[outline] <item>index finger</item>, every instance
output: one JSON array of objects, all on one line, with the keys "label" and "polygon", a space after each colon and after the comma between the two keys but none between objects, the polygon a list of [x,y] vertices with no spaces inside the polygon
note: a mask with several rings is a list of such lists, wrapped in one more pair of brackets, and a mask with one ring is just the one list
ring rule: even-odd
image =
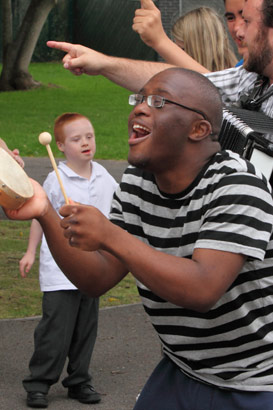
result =
[{"label": "index finger", "polygon": [[65,42],[49,41],[46,42],[47,46],[51,48],[58,49],[60,50],[68,53],[72,48],[73,46],[73,44]]}]

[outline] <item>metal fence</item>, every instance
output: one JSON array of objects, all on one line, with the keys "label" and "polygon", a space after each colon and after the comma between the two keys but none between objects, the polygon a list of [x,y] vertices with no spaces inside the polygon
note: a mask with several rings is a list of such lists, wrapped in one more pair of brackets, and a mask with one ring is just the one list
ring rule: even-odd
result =
[{"label": "metal fence", "polygon": [[[135,10],[141,6],[139,0],[59,0],[58,3],[50,13],[40,35],[33,57],[33,61],[47,61],[60,59],[62,54],[55,50],[52,50],[46,47],[46,41],[50,39],[62,41],[68,41],[85,45],[110,55],[146,60],[157,60],[158,56],[152,49],[146,46],[132,29],[132,22]],[[162,17],[163,25],[169,35],[172,24],[179,16],[190,9],[198,7],[202,5],[214,7],[221,14],[223,14],[224,4],[222,0],[157,0],[156,5],[160,8]],[[31,0],[12,0],[14,25],[14,34],[16,35],[18,28],[26,10]],[[0,39],[0,52],[2,56],[2,43]],[[0,31],[2,22],[0,10]]]}]

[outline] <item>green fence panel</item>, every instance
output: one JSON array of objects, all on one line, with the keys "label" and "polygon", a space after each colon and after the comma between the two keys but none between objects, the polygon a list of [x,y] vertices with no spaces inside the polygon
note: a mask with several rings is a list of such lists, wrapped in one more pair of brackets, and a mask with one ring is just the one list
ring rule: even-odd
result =
[{"label": "green fence panel", "polygon": [[156,60],[157,56],[155,52],[144,44],[136,33],[132,29],[132,24],[135,10],[140,7],[140,2],[132,0],[78,0],[75,1],[74,28],[74,36],[75,42],[85,45],[94,49],[110,55],[147,60]]}]

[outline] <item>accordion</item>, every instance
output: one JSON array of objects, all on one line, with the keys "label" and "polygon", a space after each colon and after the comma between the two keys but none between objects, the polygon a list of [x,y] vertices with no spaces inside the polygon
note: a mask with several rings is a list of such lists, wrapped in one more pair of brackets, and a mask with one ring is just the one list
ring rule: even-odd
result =
[{"label": "accordion", "polygon": [[219,136],[219,140],[222,149],[227,149],[235,152],[247,159],[257,167],[272,184],[273,180],[272,174],[273,168],[273,119],[260,112],[252,111],[234,107],[228,107],[223,110],[223,121]]}]

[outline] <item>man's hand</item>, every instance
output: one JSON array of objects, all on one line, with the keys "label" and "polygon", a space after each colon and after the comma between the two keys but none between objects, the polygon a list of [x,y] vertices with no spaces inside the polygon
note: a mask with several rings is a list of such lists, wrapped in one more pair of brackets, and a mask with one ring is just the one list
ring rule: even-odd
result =
[{"label": "man's hand", "polygon": [[38,218],[44,215],[47,211],[49,203],[45,192],[38,182],[32,179],[30,179],[33,186],[34,192],[33,197],[23,204],[23,206],[18,209],[14,210],[3,209],[5,213],[9,219],[20,220],[29,220],[34,218]]},{"label": "man's hand", "polygon": [[48,41],[46,46],[56,49],[58,49],[65,52],[66,54],[63,59],[63,66],[74,74],[77,75],[85,74],[92,75],[98,75],[103,74],[103,70],[109,57],[103,54],[89,48],[79,45],[64,42]]},{"label": "man's hand", "polygon": [[157,50],[159,42],[166,37],[166,33],[164,31],[161,20],[161,14],[159,9],[157,8],[152,0],[141,0],[141,9],[137,9],[135,12],[135,16],[133,20],[133,24],[132,26],[133,30],[139,34],[143,42],[147,45]]},{"label": "man's hand", "polygon": [[95,207],[84,205],[65,205],[59,209],[59,213],[64,217],[61,221],[61,226],[64,230],[64,236],[68,239],[71,246],[79,248],[86,251],[93,251],[101,249],[106,249],[106,244],[112,229],[116,227]]}]

